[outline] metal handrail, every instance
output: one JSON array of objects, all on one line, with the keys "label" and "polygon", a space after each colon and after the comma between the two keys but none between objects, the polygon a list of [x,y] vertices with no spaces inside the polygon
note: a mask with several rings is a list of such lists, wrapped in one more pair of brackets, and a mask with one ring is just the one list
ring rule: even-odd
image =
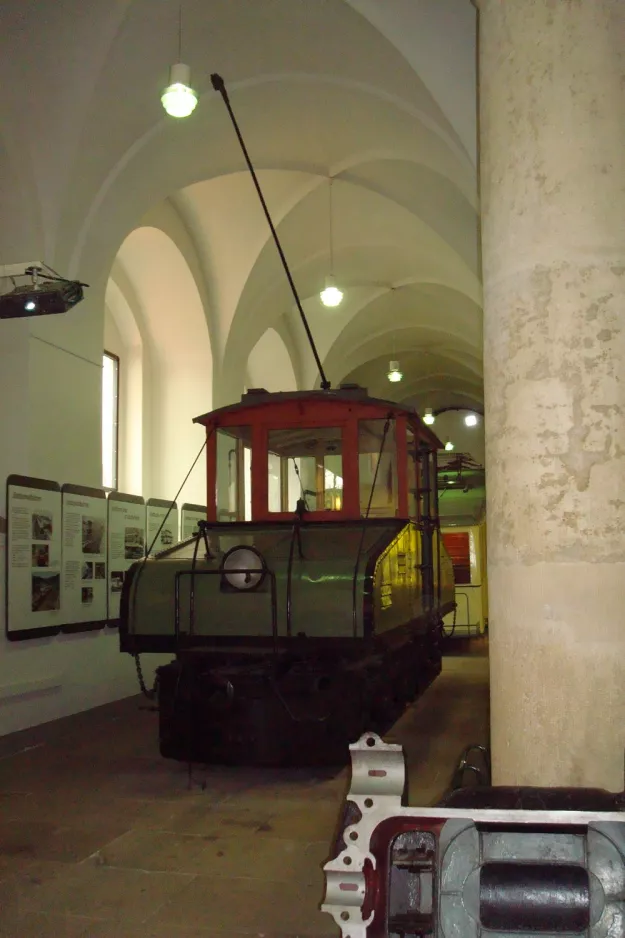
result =
[{"label": "metal handrail", "polygon": [[301,532],[299,518],[295,523],[293,527],[290,544],[287,571],[286,596],[286,633],[289,638],[292,634],[292,578],[294,551],[296,539],[298,544],[299,558],[303,558],[301,542]]},{"label": "metal handrail", "polygon": [[[177,647],[180,642],[181,633],[180,628],[180,582],[182,577],[187,576],[191,577],[191,583],[189,599],[189,636],[194,635],[195,601],[194,576],[218,575],[223,577],[224,571],[219,568],[201,570],[193,569],[177,571],[175,575],[175,635]],[[275,653],[278,649],[277,592],[275,572],[265,567],[264,574],[269,577],[271,585],[271,612],[272,634]],[[257,575],[259,571],[257,567],[253,569],[237,569],[237,574]]]},{"label": "metal handrail", "polygon": [[[463,787],[464,774],[467,770],[473,773],[477,781],[478,787],[491,786],[491,770],[490,753],[489,748],[481,744],[473,744],[466,747],[461,754],[458,764],[449,787],[452,792]],[[470,754],[475,752],[480,752],[484,764],[482,768],[469,761]]]},{"label": "metal handrail", "polygon": [[462,591],[469,589],[482,589],[482,584],[457,584],[455,587],[455,596],[456,600],[461,597],[465,598],[466,608],[466,623],[455,623],[455,627],[466,628],[470,638],[474,624],[478,634],[480,629],[479,617],[477,623],[472,623],[470,620],[470,608],[469,597],[467,593]]},{"label": "metal handrail", "polygon": [[466,622],[465,624],[456,622],[454,622],[454,627],[465,625],[466,623],[467,628],[471,629],[470,616],[470,609],[468,595],[462,593],[458,594],[456,586],[455,597],[456,601],[461,595],[465,599],[466,605]]}]

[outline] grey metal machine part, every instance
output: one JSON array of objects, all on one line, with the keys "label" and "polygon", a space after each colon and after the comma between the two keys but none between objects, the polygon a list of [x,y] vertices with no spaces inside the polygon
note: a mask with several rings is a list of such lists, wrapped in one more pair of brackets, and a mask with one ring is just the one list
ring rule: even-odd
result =
[{"label": "grey metal machine part", "polygon": [[[330,914],[340,927],[343,938],[426,938],[493,938],[582,935],[591,938],[625,938],[625,814],[618,810],[620,798],[601,792],[548,789],[528,790],[537,803],[584,801],[614,805],[614,810],[550,810],[518,808],[408,807],[403,804],[405,770],[402,749],[369,732],[351,747],[352,781],[347,800],[349,809],[337,856],[325,865],[326,895],[322,910]],[[482,789],[481,802],[490,791],[493,802],[509,800],[512,789]]]}]

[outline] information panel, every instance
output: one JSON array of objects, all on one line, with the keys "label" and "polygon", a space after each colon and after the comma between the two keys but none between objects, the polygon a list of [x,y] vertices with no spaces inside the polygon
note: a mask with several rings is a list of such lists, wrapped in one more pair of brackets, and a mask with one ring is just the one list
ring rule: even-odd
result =
[{"label": "information panel", "polygon": [[178,540],[178,510],[176,504],[165,500],[151,498],[147,501],[146,506],[147,525],[146,548],[152,555],[173,546]]},{"label": "information panel", "polygon": [[107,502],[104,490],[69,484],[62,486],[63,536],[61,604],[63,632],[71,632],[101,628],[106,625],[108,596],[107,579]]},{"label": "information panel", "polygon": [[197,521],[201,520],[206,520],[207,514],[207,507],[186,503],[181,507],[181,534],[180,539],[183,541],[198,533]]},{"label": "information panel", "polygon": [[11,640],[24,640],[58,633],[61,627],[62,519],[62,506],[60,486],[54,482],[11,474],[7,480],[6,604],[6,635]]},{"label": "information panel", "polygon": [[145,556],[146,510],[144,501],[142,497],[111,491],[108,501],[108,627],[118,627],[121,594],[126,572],[131,565]]}]

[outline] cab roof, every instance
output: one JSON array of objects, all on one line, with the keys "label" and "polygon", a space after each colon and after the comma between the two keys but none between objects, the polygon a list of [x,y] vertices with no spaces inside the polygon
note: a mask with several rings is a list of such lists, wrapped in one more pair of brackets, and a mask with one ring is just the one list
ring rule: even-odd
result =
[{"label": "cab roof", "polygon": [[[419,425],[421,435],[427,438],[434,447],[440,449],[443,445],[436,435],[423,422],[414,408],[395,402],[369,396],[366,389],[356,385],[342,385],[338,388],[326,390],[310,390],[287,392],[270,392],[263,388],[249,389],[241,398],[240,402],[219,408],[194,418],[193,422],[205,425],[221,423],[221,418],[227,418],[231,415],[241,416],[250,411],[280,405],[288,406],[299,403],[318,403],[343,405],[362,406],[364,410],[378,410],[380,418],[390,415],[406,415],[410,421]],[[228,419],[223,424],[231,424]]]}]

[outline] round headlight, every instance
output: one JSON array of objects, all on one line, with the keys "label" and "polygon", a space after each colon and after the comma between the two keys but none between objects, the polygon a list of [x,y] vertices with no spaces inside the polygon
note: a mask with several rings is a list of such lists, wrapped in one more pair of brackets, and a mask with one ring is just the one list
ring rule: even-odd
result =
[{"label": "round headlight", "polygon": [[232,588],[238,590],[251,590],[257,588],[262,582],[266,573],[265,563],[259,552],[254,547],[241,546],[232,548],[224,555],[221,567],[224,580]]}]

